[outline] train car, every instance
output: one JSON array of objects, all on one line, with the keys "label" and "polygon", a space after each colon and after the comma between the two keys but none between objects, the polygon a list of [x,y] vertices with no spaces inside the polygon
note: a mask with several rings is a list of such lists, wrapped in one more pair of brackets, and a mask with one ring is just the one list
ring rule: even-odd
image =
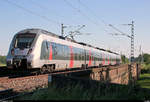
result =
[{"label": "train car", "polygon": [[21,69],[34,69],[39,68],[43,73],[46,69],[48,71],[59,70],[63,70],[71,68],[85,68],[99,66],[103,66],[120,64],[121,63],[121,59],[120,55],[115,53],[106,51],[96,47],[83,43],[74,41],[74,40],[67,38],[62,37],[47,31],[40,29],[26,29],[19,32],[14,36],[12,41],[10,45],[9,51],[6,58],[7,62],[7,66],[8,68]]}]

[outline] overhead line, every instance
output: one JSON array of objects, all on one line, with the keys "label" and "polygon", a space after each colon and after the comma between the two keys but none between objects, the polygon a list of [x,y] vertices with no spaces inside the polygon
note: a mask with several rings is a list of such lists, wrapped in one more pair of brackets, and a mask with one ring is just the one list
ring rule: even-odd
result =
[{"label": "overhead line", "polygon": [[97,25],[98,25],[98,23],[93,21],[94,20],[92,20],[85,14],[80,10],[72,5],[69,1],[65,0],[64,0],[66,4],[70,6],[70,7],[74,9],[81,14],[81,15],[85,17],[94,24]]},{"label": "overhead line", "polygon": [[[33,4],[41,9],[43,9],[44,11],[47,10],[51,10],[45,6],[43,6],[43,5],[36,2],[33,1],[35,0],[31,0],[29,1],[33,3]],[[65,17],[61,15],[56,13],[56,12],[53,11],[53,15],[54,13],[57,17],[59,15],[61,17],[65,18]]]},{"label": "overhead line", "polygon": [[25,7],[19,5],[11,1],[7,0],[2,0],[4,1],[19,8],[31,14],[42,18],[47,21],[52,22],[58,25],[59,25],[61,24],[57,22],[48,18],[45,16],[39,14],[30,10],[25,8]]},{"label": "overhead line", "polygon": [[124,33],[115,27],[111,24],[106,23],[104,20],[99,18],[89,7],[82,2],[80,1],[82,0],[78,0],[80,5],[81,5],[85,8],[89,10],[87,11],[90,11],[93,15],[94,16],[97,18],[105,25],[112,28],[117,31],[123,34],[126,34]]},{"label": "overhead line", "polygon": [[[94,16],[102,22],[105,26],[109,27],[109,24],[102,19],[99,18],[89,7],[82,2],[80,1],[82,0],[78,0],[78,3],[84,7],[84,8],[89,9],[87,10],[91,12],[92,15],[93,13],[93,17]],[[109,32],[105,29],[103,30],[107,33]]]},{"label": "overhead line", "polygon": [[103,20],[98,17],[91,9],[82,2],[80,1],[82,0],[78,0],[79,4],[83,6],[84,8],[89,9],[90,12],[97,18],[104,24],[107,26],[109,25]]},{"label": "overhead line", "polygon": [[117,33],[114,35],[124,35],[130,38],[131,38],[129,35],[121,31],[112,25],[110,23],[109,26],[110,26],[117,31],[121,33],[122,34],[117,34]]},{"label": "overhead line", "polygon": [[[48,11],[49,10],[50,12],[50,9],[43,5],[38,3],[39,2],[34,2],[34,0],[30,0],[33,4],[43,10],[47,10]],[[65,16],[63,16],[55,12],[51,13],[54,14],[57,16],[62,17],[60,18],[65,18]],[[72,26],[68,26],[70,25],[65,23],[66,26],[67,24],[67,28],[74,27]],[[61,24],[63,24],[63,21],[61,21]]]}]

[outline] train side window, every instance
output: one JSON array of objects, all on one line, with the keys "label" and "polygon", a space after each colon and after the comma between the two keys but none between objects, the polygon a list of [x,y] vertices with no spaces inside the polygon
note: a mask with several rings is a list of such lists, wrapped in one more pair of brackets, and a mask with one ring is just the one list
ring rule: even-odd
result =
[{"label": "train side window", "polygon": [[82,62],[84,60],[84,56],[85,56],[83,48],[81,52],[82,58]]},{"label": "train side window", "polygon": [[42,42],[41,50],[40,59],[44,59],[44,42]]},{"label": "train side window", "polygon": [[75,60],[79,60],[79,54],[80,56],[79,50],[80,49],[76,48],[76,53],[77,57],[76,55],[77,59]]},{"label": "train side window", "polygon": [[102,54],[100,54],[99,61],[102,61]]},{"label": "train side window", "polygon": [[70,60],[70,50],[69,46],[66,46],[67,59],[68,60]]},{"label": "train side window", "polygon": [[75,47],[74,50],[74,59],[77,60],[77,51]]},{"label": "train side window", "polygon": [[59,54],[59,59],[63,60],[63,55],[62,50],[63,52],[62,47],[62,45],[60,44],[58,44],[58,54],[59,52],[58,56]]},{"label": "train side window", "polygon": [[80,60],[80,50],[81,49],[77,48],[77,55],[78,55],[77,59]]},{"label": "train side window", "polygon": [[82,53],[80,48],[79,50],[79,59],[81,62],[82,58]]},{"label": "train side window", "polygon": [[68,60],[70,59],[70,50],[68,46],[66,45],[64,46],[65,50],[65,59]]},{"label": "train side window", "polygon": [[76,48],[77,58],[78,61],[79,59],[79,52],[78,48]]},{"label": "train side window", "polygon": [[53,42],[52,45],[52,50],[53,54],[52,52],[53,58],[54,59],[56,59],[57,51],[56,43]]},{"label": "train side window", "polygon": [[42,44],[41,48],[41,52],[40,59],[48,59],[49,55],[49,51],[48,51],[46,42],[48,41],[43,41]]},{"label": "train side window", "polygon": [[57,50],[58,54],[57,55],[57,59],[63,60],[63,52],[62,45],[61,44],[57,44]]},{"label": "train side window", "polygon": [[61,48],[62,52],[62,56],[64,60],[65,58],[65,54],[64,45],[60,46],[63,48]]},{"label": "train side window", "polygon": [[57,52],[56,56],[56,59],[60,59],[60,55],[59,48],[59,44],[56,43],[55,46],[56,46],[55,51]]},{"label": "train side window", "polygon": [[66,60],[66,54],[65,49],[65,45],[63,45],[63,52],[64,60]]}]

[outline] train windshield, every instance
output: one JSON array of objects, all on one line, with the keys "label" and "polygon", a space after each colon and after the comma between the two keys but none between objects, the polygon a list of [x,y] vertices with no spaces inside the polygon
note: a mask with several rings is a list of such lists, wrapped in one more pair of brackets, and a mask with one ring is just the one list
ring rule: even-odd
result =
[{"label": "train windshield", "polygon": [[30,34],[32,33],[28,34],[30,33],[25,34],[27,33],[23,34],[18,34],[15,41],[14,46],[16,48],[30,48],[32,43],[33,43],[33,42],[35,38],[36,34]]}]

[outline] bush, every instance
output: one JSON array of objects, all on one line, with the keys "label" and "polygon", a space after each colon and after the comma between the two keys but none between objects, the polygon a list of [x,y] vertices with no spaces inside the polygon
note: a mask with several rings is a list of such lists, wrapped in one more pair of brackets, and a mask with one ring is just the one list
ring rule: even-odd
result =
[{"label": "bush", "polygon": [[0,56],[0,64],[6,64],[6,56]]},{"label": "bush", "polygon": [[141,73],[150,73],[150,64],[142,64],[141,69]]}]

